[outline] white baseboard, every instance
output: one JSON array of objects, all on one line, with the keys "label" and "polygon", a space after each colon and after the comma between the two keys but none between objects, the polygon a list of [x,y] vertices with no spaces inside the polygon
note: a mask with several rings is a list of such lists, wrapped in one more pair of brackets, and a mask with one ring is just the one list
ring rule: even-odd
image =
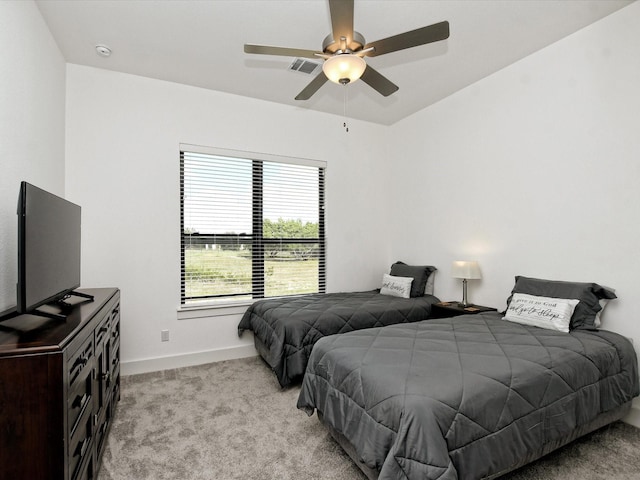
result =
[{"label": "white baseboard", "polygon": [[256,356],[259,354],[252,344],[222,349],[170,356],[130,361],[128,362],[121,362],[121,374],[122,376],[165,370],[197,365],[241,358]]},{"label": "white baseboard", "polygon": [[635,399],[630,412],[621,420],[640,429],[640,401],[637,399]]}]

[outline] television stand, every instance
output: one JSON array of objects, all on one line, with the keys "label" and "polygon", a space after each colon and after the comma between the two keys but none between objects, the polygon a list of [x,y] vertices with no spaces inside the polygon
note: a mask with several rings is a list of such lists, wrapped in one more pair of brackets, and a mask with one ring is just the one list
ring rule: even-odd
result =
[{"label": "television stand", "polygon": [[[72,308],[77,305],[81,303],[91,302],[94,301],[94,296],[83,292],[76,291],[72,291],[67,293],[64,297],[55,302],[59,305],[64,308]],[[80,297],[84,299],[84,301],[72,303],[65,302],[67,301],[65,300],[72,296]]]},{"label": "television stand", "polygon": [[62,321],[66,321],[68,315],[53,313],[55,312],[46,312],[41,310],[35,309],[29,312],[26,314],[42,317],[48,318],[53,320]]},{"label": "television stand", "polygon": [[66,322],[44,322],[28,315],[17,315],[0,329],[0,479],[74,480],[96,479],[106,441],[120,395],[120,290],[113,288],[99,288],[86,290],[95,296],[95,302],[81,302],[68,311]]},{"label": "television stand", "polygon": [[19,315],[15,308],[15,307],[2,312],[0,312],[0,322],[13,318]]},{"label": "television stand", "polygon": [[[28,314],[47,318],[60,321],[66,321],[68,317],[76,306],[86,303],[94,301],[94,296],[83,292],[75,291],[71,291],[61,298],[59,299],[44,305],[45,306],[55,306],[60,309],[60,313],[43,310],[37,308],[25,313]],[[72,303],[65,301],[72,296],[80,297],[84,300]]]}]

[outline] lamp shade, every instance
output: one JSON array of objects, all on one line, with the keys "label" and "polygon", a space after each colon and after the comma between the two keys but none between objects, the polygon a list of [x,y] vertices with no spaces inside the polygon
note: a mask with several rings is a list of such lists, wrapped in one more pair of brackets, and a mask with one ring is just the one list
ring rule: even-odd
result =
[{"label": "lamp shade", "polygon": [[334,55],[323,62],[323,71],[329,80],[339,84],[346,84],[358,80],[362,75],[366,68],[366,63],[364,59],[354,54],[348,53]]},{"label": "lamp shade", "polygon": [[481,279],[482,277],[479,266],[477,261],[454,261],[452,265],[452,278],[473,279]]}]

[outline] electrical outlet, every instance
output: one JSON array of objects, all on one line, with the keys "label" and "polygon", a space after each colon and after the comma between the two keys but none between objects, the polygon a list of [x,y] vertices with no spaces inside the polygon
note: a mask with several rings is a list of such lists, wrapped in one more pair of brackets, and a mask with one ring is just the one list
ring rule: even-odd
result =
[{"label": "electrical outlet", "polygon": [[169,340],[169,330],[162,330],[161,333],[161,341],[164,342],[168,342]]}]

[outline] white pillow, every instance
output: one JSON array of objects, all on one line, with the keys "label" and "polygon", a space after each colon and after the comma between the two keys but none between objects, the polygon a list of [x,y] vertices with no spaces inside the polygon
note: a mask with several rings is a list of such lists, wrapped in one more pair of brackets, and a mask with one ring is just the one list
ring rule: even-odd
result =
[{"label": "white pillow", "polygon": [[380,290],[380,294],[395,296],[405,298],[410,298],[411,286],[413,279],[412,277],[404,277],[392,276],[388,274],[383,274],[382,285]]},{"label": "white pillow", "polygon": [[571,317],[579,300],[573,299],[563,299],[530,295],[519,293],[515,293],[503,319],[517,323],[565,332],[569,332],[569,328]]}]

